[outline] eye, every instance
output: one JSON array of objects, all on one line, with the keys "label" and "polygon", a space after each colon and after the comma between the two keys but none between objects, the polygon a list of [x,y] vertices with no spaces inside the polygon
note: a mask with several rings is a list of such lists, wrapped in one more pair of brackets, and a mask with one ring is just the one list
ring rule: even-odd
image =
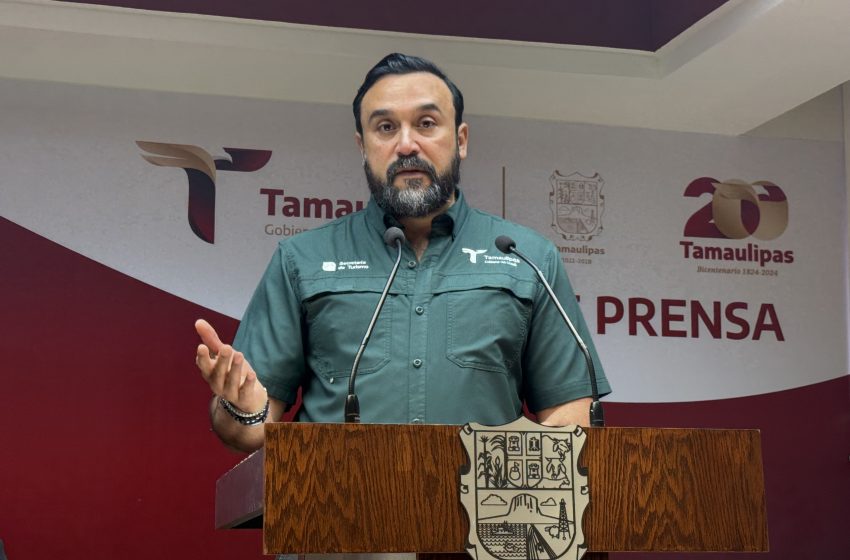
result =
[{"label": "eye", "polygon": [[419,126],[422,128],[428,129],[433,128],[437,126],[437,124],[434,120],[430,118],[426,118],[421,121]]},{"label": "eye", "polygon": [[395,126],[390,122],[385,121],[378,124],[376,128],[378,132],[383,133],[389,133],[395,130]]}]

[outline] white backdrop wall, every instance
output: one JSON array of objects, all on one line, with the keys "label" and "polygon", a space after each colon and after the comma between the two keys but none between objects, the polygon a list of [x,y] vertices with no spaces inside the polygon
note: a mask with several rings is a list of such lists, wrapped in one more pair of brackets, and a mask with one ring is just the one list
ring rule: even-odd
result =
[{"label": "white backdrop wall", "polygon": [[[470,156],[462,168],[464,190],[474,205],[537,229],[559,246],[615,388],[614,400],[633,402],[705,400],[767,393],[831,379],[847,374],[846,278],[845,253],[846,223],[843,146],[835,142],[719,136],[471,117]],[[325,222],[327,214],[307,217],[309,198],[327,199],[328,211],[346,211],[367,199],[350,111],[344,107],[140,92],[4,81],[0,101],[8,110],[4,117],[0,207],[6,218],[94,260],[192,302],[239,318],[276,242],[284,235]],[[685,197],[687,185],[700,178],[774,182],[787,198],[787,224],[774,239],[718,239],[683,235],[686,222],[712,200],[711,193]],[[267,164],[253,172],[218,171],[215,178],[214,243],[208,243],[192,232],[187,217],[188,179],[182,168],[151,165],[137,141],[197,146],[215,158],[230,158],[224,147],[271,151]],[[599,200],[594,232],[574,235],[553,225],[553,180],[574,174],[598,178]],[[740,251],[745,260],[698,258],[701,246]]]}]

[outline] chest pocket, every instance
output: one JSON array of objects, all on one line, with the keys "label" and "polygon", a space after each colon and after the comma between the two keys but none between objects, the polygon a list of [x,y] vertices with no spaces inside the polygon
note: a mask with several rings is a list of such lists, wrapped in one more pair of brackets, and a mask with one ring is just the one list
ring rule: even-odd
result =
[{"label": "chest pocket", "polygon": [[[339,280],[305,280],[302,286],[302,306],[304,310],[308,352],[306,358],[308,366],[317,374],[327,379],[349,375],[356,354],[385,284],[386,278],[351,278]],[[379,371],[388,364],[390,359],[393,316],[393,296],[387,299],[360,363],[358,376],[367,375]]]},{"label": "chest pocket", "polygon": [[439,297],[444,300],[446,308],[446,357],[460,367],[506,374],[516,370],[521,360],[530,321],[535,284],[526,280],[519,280],[504,274],[482,275],[448,278]]}]

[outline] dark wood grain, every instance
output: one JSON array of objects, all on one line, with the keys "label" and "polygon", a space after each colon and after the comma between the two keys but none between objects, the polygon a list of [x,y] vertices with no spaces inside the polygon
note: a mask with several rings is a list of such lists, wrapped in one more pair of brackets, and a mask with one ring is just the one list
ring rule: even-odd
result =
[{"label": "dark wood grain", "polygon": [[458,498],[457,477],[458,467],[467,461],[454,426],[375,425],[337,424],[277,424],[266,428],[266,469],[268,474],[274,465],[285,466],[279,476],[266,476],[266,500],[264,542],[266,553],[293,552],[451,552],[462,550],[467,524]]},{"label": "dark wood grain", "polygon": [[[405,552],[438,553],[463,551],[469,523],[458,501],[458,471],[468,461],[459,441],[457,426],[318,424],[275,424],[266,426],[264,544],[266,553],[345,552]],[[768,551],[768,544],[759,431],[637,428],[591,428],[581,460],[587,467],[592,503],[583,521],[589,551]]]},{"label": "dark wood grain", "polygon": [[704,430],[682,429],[603,428],[590,430],[584,456],[589,470],[588,476],[591,493],[591,508],[585,515],[584,526],[590,550],[626,551],[768,551],[763,474],[759,431],[752,430]]}]

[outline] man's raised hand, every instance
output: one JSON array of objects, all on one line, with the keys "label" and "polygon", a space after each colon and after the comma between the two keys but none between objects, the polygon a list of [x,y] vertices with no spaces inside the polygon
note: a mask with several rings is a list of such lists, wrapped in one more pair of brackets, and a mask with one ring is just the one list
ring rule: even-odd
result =
[{"label": "man's raised hand", "polygon": [[228,401],[239,410],[250,413],[262,410],[268,397],[265,389],[257,379],[256,373],[241,353],[221,341],[213,327],[202,318],[195,322],[195,328],[202,342],[197,348],[196,363],[204,379],[209,385],[212,392]]}]

